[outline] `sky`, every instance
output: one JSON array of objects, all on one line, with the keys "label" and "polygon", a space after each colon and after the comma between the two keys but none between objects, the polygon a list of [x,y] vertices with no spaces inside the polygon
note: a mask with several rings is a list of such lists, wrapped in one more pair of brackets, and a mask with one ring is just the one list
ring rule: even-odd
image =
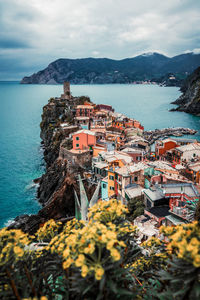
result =
[{"label": "sky", "polygon": [[121,59],[129,57],[133,57],[146,52],[158,52],[171,57],[183,53],[193,51],[200,54],[200,0],[75,0],[0,0],[0,80],[19,80],[23,77],[43,69],[50,63],[59,58],[105,57],[115,59]]}]

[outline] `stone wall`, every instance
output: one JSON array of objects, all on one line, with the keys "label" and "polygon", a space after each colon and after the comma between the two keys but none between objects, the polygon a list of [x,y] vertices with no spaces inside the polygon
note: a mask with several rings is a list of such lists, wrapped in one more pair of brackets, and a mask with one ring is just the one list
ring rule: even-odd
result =
[{"label": "stone wall", "polygon": [[82,152],[82,150],[80,153],[76,152],[76,153],[66,149],[67,148],[61,147],[60,148],[59,156],[61,159],[65,159],[68,160],[69,166],[79,166],[83,168],[87,168],[87,167],[91,166],[92,160],[92,156],[89,150],[87,151]]}]

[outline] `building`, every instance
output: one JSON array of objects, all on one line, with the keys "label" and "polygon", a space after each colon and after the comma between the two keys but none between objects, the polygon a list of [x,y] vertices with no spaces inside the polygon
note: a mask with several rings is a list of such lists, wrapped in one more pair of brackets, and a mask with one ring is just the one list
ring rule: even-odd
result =
[{"label": "building", "polygon": [[132,157],[132,161],[136,163],[141,162],[139,161],[144,161],[145,155],[145,151],[143,150],[133,148],[129,147],[127,147],[122,150],[120,151],[127,154]]},{"label": "building", "polygon": [[169,203],[170,211],[172,217],[173,218],[169,217],[167,219],[167,225],[173,225],[170,223],[173,223],[172,219],[177,223],[174,223],[175,226],[178,222],[186,223],[184,222],[190,221],[190,212],[188,208],[187,207],[187,203],[189,203],[193,201],[199,201],[199,197],[200,195],[198,191],[192,183],[182,183],[178,184],[168,184],[164,185],[161,187],[165,196],[166,199],[169,199]]},{"label": "building", "polygon": [[135,184],[139,185],[143,187],[144,187],[144,181],[145,179],[144,174],[144,170],[149,167],[144,163],[140,162],[140,163],[129,165],[125,165],[125,166],[115,170],[116,175],[115,178],[115,184],[117,197],[123,201],[125,204],[127,199],[125,194],[127,189],[135,187]]},{"label": "building", "polygon": [[79,126],[83,129],[89,129],[89,121],[90,121],[89,117],[81,116],[77,116],[79,117],[75,117],[75,125],[76,123],[78,127]]},{"label": "building", "polygon": [[78,131],[73,134],[72,133],[73,139],[73,150],[83,150],[91,148],[95,145],[96,145],[96,137],[95,133],[90,131],[91,130],[83,130],[85,129]]},{"label": "building", "polygon": [[76,108],[76,117],[89,117],[89,118],[93,117],[94,113],[94,107],[91,105],[77,105]]},{"label": "building", "polygon": [[167,151],[172,149],[178,146],[177,142],[175,140],[168,138],[167,139],[159,140],[156,141],[155,148],[155,154],[157,158],[157,159],[161,156],[165,155]]},{"label": "building", "polygon": [[70,100],[71,98],[70,83],[71,82],[64,82],[63,86],[64,92],[65,93],[61,95],[61,99],[65,99]]},{"label": "building", "polygon": [[96,110],[104,110],[112,112],[114,112],[114,110],[111,105],[102,104],[98,104],[97,106],[96,104],[96,108],[95,106]]},{"label": "building", "polygon": [[102,179],[101,182],[101,198],[104,202],[105,201],[109,200],[108,191],[108,177],[106,177]]},{"label": "building", "polygon": [[171,156],[170,159],[172,161],[175,163],[179,163],[178,164],[183,162],[187,163],[195,160],[200,158],[200,143],[192,143],[190,144],[178,147],[174,149],[167,152],[169,157],[170,156]]}]

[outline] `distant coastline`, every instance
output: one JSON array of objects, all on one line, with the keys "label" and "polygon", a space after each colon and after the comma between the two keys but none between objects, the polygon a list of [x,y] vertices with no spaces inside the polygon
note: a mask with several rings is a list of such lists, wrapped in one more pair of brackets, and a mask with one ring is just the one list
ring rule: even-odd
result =
[{"label": "distant coastline", "polygon": [[171,58],[161,54],[154,52],[152,53],[147,53],[131,58],[127,58],[120,60],[116,60],[105,58],[93,58],[69,59],[61,58],[51,63],[44,69],[29,76],[25,76],[21,81],[22,84],[52,84],[63,83],[64,81],[68,81],[72,84],[112,84],[116,83],[121,84],[137,82],[155,82],[158,84],[169,86],[180,86],[183,80],[196,68],[200,65],[200,54],[189,53],[176,56]]}]

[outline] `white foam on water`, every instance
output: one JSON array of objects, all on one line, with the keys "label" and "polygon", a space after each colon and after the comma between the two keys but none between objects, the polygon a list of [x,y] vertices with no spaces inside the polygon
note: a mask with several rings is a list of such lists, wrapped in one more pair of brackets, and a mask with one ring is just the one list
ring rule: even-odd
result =
[{"label": "white foam on water", "polygon": [[38,188],[39,187],[39,183],[34,183],[32,180],[25,188],[25,190],[29,190],[34,188]]},{"label": "white foam on water", "polygon": [[14,221],[14,218],[12,218],[8,220],[4,223],[3,227],[7,227],[11,225]]}]

